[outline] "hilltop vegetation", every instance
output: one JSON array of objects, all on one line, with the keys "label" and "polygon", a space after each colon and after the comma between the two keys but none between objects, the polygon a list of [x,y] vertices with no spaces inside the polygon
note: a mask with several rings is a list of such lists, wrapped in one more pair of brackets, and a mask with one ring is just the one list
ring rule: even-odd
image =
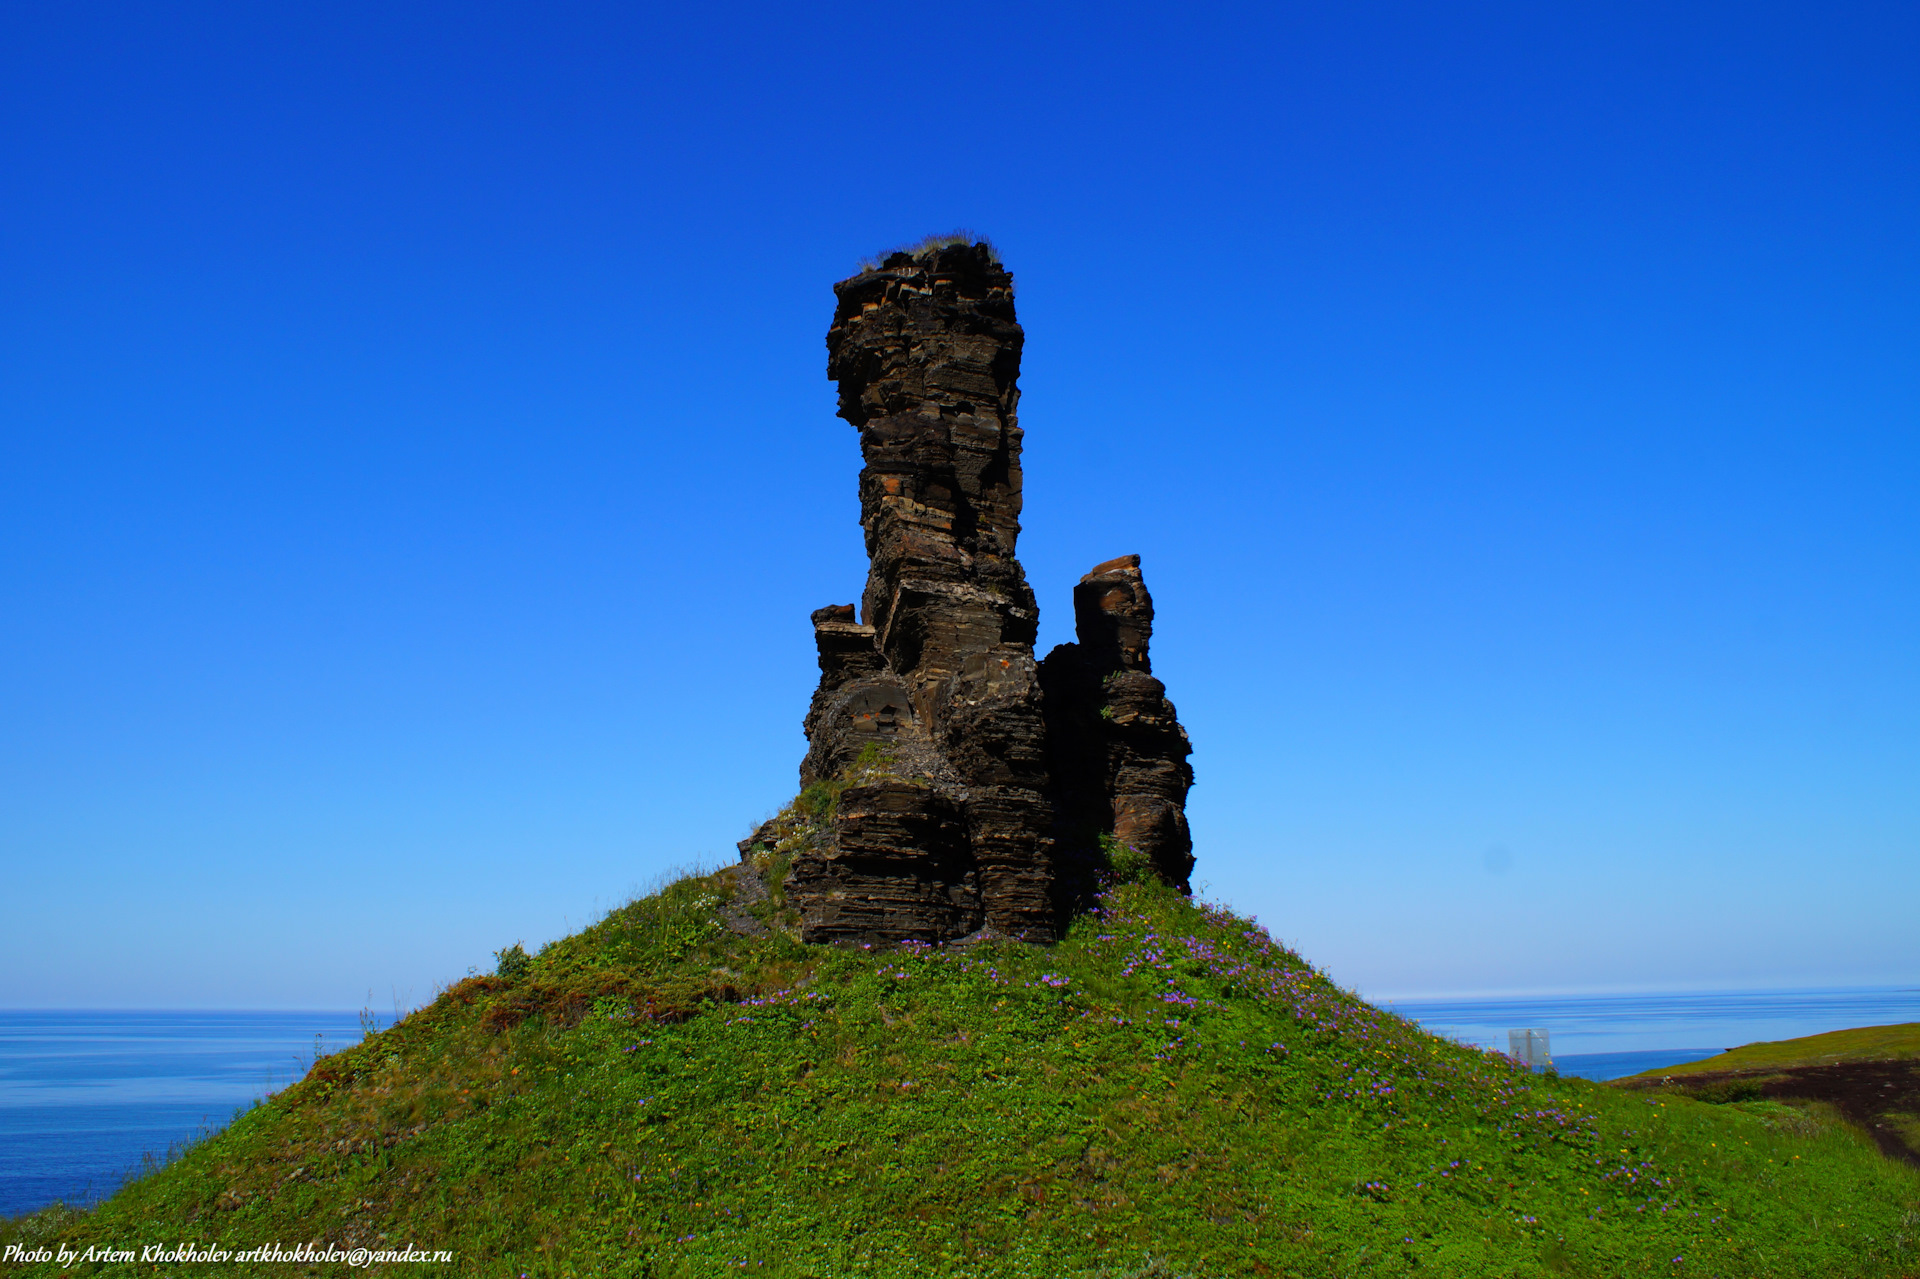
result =
[{"label": "hilltop vegetation", "polygon": [[[54,1209],[10,1225],[7,1240],[77,1247],[182,1238],[241,1248],[319,1238],[348,1246],[452,1248],[455,1264],[394,1266],[394,1273],[526,1276],[1128,1275],[1715,1276],[1896,1276],[1920,1267],[1920,1175],[1884,1159],[1855,1133],[1770,1102],[1714,1105],[1529,1074],[1511,1062],[1431,1036],[1344,993],[1249,921],[1149,884],[1114,887],[1059,945],[870,951],[804,946],[776,926],[743,936],[732,874],[685,879],[542,951],[514,977],[471,977],[395,1027],[317,1063],[307,1077],[90,1213]],[[81,1266],[65,1273],[152,1273],[150,1266]],[[752,908],[777,926],[777,899]]]}]

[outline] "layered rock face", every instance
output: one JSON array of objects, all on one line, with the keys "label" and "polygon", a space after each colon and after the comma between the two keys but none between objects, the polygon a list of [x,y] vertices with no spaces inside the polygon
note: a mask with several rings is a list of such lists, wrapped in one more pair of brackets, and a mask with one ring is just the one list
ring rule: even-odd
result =
[{"label": "layered rock face", "polygon": [[[1053,850],[1056,829],[1138,836],[1186,879],[1184,738],[1144,661],[1152,609],[1132,559],[1129,604],[1093,605],[1080,624],[1082,658],[1060,659],[1058,683],[1073,709],[1062,723],[1097,755],[1097,766],[1047,744],[1054,718],[1043,712],[1041,674],[1033,652],[1039,611],[1015,553],[1022,502],[1017,382],[1023,335],[1015,317],[1011,278],[985,244],[951,244],[892,256],[834,288],[839,302],[827,338],[830,377],[839,383],[839,414],[859,430],[865,466],[860,475],[861,519],[871,567],[860,604],[831,606],[812,614],[822,677],[805,722],[809,749],[801,768],[802,800],[741,843],[742,857],[790,865],[784,889],[808,941],[948,940],[976,933],[1042,941],[1055,935],[1061,907]],[[1060,827],[1048,762],[1065,758],[1075,779],[1066,799],[1075,821]],[[1110,689],[1098,677],[1111,649],[1116,671],[1137,682]],[[1111,696],[1124,725],[1110,729],[1096,696]],[[1182,747],[1175,759],[1161,719]]]},{"label": "layered rock face", "polygon": [[1161,682],[1150,673],[1149,648],[1154,612],[1135,554],[1098,564],[1074,589],[1077,643],[1058,645],[1041,665],[1058,842],[1063,848],[1085,850],[1098,846],[1103,834],[1146,860],[1159,877],[1187,892],[1194,859],[1184,805],[1193,780],[1189,741]]},{"label": "layered rock face", "polygon": [[1021,433],[1015,417],[1022,332],[1015,318],[1011,278],[984,245],[953,245],[915,255],[902,253],[834,287],[839,300],[828,336],[829,374],[840,386],[839,414],[859,430],[865,466],[860,475],[862,522],[871,565],[857,621],[851,605],[824,609],[813,615],[822,677],[805,724],[810,747],[800,773],[803,785],[854,775],[813,847],[795,858],[787,889],[808,940],[948,939],[986,928],[1009,937],[1039,939],[1053,934],[1044,736],[1034,645],[1038,611],[1015,552],[1021,504]]}]

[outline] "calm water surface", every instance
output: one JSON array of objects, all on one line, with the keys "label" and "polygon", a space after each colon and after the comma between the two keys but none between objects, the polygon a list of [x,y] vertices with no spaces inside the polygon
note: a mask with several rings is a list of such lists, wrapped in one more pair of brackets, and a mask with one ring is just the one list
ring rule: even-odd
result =
[{"label": "calm water surface", "polygon": [[236,1111],[302,1075],[314,1056],[316,1035],[323,1053],[337,1051],[362,1038],[357,1012],[132,1012],[0,1011],[0,1215],[17,1215],[59,1200],[76,1203],[110,1194],[147,1154],[162,1157],[174,1146],[230,1122]]}]

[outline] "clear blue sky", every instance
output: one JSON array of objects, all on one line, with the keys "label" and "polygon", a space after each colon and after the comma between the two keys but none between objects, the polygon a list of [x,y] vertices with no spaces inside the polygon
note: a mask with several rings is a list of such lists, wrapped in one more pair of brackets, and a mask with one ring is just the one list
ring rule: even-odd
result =
[{"label": "clear blue sky", "polygon": [[504,944],[561,936],[677,865],[715,858],[791,793],[814,671],[807,612],[858,594],[857,448],[823,373],[831,285],[874,249],[961,225],[991,234],[1015,272],[1026,331],[1027,568],[1043,603],[1042,648],[1069,637],[1069,586],[1097,560],[1140,552],[1161,613],[1153,658],[1195,741],[1197,880],[1366,994],[1920,982],[1920,13],[1910,4],[655,6],[576,4],[111,5],[42,0],[0,14],[0,1006],[340,1007],[420,1001]]}]

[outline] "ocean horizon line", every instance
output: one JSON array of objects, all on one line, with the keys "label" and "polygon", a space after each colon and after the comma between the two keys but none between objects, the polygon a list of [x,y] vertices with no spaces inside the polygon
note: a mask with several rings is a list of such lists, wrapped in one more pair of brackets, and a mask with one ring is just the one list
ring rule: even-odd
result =
[{"label": "ocean horizon line", "polygon": [[1711,997],[1860,994],[1920,996],[1920,983],[1860,983],[1856,984],[1800,984],[1720,986],[1655,985],[1472,989],[1413,993],[1399,992],[1378,995],[1356,990],[1361,998],[1378,1007],[1401,1003],[1454,1002],[1508,1002],[1669,997]]}]

